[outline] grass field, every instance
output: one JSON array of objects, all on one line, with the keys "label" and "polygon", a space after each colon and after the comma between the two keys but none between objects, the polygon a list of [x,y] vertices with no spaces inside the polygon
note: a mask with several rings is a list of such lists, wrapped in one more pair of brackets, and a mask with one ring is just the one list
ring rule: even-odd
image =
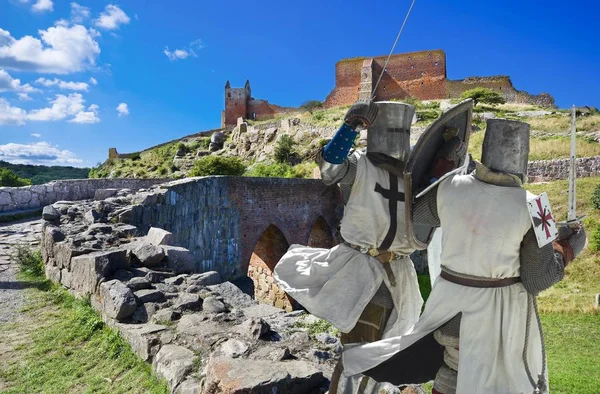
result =
[{"label": "grass field", "polygon": [[83,393],[115,393],[168,394],[167,384],[152,375],[150,365],[140,360],[116,331],[107,327],[88,303],[73,298],[65,290],[52,285],[42,279],[25,275],[22,279],[32,289],[28,290],[29,301],[20,321],[0,325],[0,348],[4,357],[0,362],[0,381],[5,387],[2,393],[9,394],[42,393],[46,394]]}]

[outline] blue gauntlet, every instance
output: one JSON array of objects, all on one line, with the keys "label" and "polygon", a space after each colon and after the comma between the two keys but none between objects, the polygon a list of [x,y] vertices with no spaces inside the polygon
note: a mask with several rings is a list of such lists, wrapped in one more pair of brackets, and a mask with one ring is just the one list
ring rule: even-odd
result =
[{"label": "blue gauntlet", "polygon": [[344,123],[336,133],[329,143],[322,149],[322,156],[324,160],[332,164],[342,164],[346,158],[358,133],[345,123]]}]

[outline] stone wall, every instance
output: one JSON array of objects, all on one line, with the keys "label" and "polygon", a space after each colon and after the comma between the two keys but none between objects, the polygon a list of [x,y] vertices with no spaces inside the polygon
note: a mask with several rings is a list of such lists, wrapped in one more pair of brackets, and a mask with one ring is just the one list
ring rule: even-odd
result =
[{"label": "stone wall", "polygon": [[[529,162],[528,171],[529,182],[535,182],[550,181],[562,179],[567,179],[569,175],[569,171],[570,159],[565,159],[538,161]],[[593,157],[581,158],[576,159],[577,173],[577,177],[583,177],[596,176],[600,175],[600,156]]]},{"label": "stone wall", "polygon": [[340,218],[336,217],[341,203],[338,187],[325,187],[321,181],[304,179],[216,177],[201,177],[172,182],[161,186],[163,191],[159,199],[135,206],[130,223],[137,226],[144,233],[152,226],[162,228],[174,234],[175,243],[189,249],[199,262],[201,272],[216,270],[227,280],[247,275],[250,259],[260,238],[271,225],[280,231],[288,244],[306,244],[315,225],[321,217],[333,232]]},{"label": "stone wall", "polygon": [[138,190],[143,188],[147,188],[153,185],[165,182],[165,179],[83,179],[81,180],[63,180],[51,182],[41,185],[37,185],[22,187],[0,187],[0,212],[5,212],[39,208],[46,206],[60,200],[73,201],[89,199],[94,198],[95,190],[113,188]]}]

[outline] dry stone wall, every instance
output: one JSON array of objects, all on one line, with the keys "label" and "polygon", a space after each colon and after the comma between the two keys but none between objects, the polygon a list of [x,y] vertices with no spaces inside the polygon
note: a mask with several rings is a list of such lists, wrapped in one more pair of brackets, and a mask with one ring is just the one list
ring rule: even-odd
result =
[{"label": "dry stone wall", "polygon": [[5,212],[39,208],[62,200],[67,201],[74,201],[90,199],[94,198],[96,191],[100,189],[126,189],[137,190],[150,187],[157,184],[165,182],[165,179],[83,179],[81,180],[63,180],[51,182],[41,185],[37,185],[22,187],[0,187],[0,213]]},{"label": "dry stone wall", "polygon": [[[568,178],[569,174],[570,159],[565,159],[549,160],[528,162],[528,174],[529,182],[538,182],[558,180]],[[593,157],[581,158],[576,159],[577,177],[583,177],[596,176],[600,175],[600,156]]]}]

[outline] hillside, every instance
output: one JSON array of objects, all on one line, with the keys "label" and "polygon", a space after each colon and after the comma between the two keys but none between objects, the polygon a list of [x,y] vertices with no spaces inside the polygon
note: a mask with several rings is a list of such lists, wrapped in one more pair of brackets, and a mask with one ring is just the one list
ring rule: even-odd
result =
[{"label": "hillside", "polygon": [[90,170],[89,168],[79,168],[67,166],[51,166],[31,165],[13,164],[0,160],[0,168],[5,168],[13,172],[21,178],[29,179],[33,185],[46,183],[54,180],[69,179],[83,179],[87,178]]},{"label": "hillside", "polygon": [[[195,162],[209,155],[239,157],[250,169],[247,174],[257,174],[252,169],[260,162],[260,168],[275,162],[275,153],[279,141],[284,134],[291,138],[293,151],[284,164],[301,167],[285,173],[290,176],[312,176],[313,160],[315,154],[335,132],[339,126],[348,107],[338,107],[333,109],[279,116],[271,120],[257,122],[249,121],[246,130],[237,127],[228,135],[223,149],[215,152],[209,152],[210,137],[190,137],[137,154],[125,159],[111,159],[92,171],[91,177],[129,177],[144,178],[165,177],[180,178],[188,176]],[[569,157],[569,137],[570,123],[569,110],[549,110],[530,105],[505,104],[494,106],[480,104],[475,107],[473,119],[474,130],[469,149],[475,159],[480,159],[486,119],[494,117],[520,120],[531,124],[532,130],[530,161]],[[584,116],[579,116],[577,122],[577,149],[579,157],[600,156],[600,114],[593,112]],[[447,101],[415,101],[410,102],[417,108],[418,121],[412,126],[411,137],[413,143],[427,126],[452,104]],[[359,147],[364,144],[364,134],[358,142]]]}]

